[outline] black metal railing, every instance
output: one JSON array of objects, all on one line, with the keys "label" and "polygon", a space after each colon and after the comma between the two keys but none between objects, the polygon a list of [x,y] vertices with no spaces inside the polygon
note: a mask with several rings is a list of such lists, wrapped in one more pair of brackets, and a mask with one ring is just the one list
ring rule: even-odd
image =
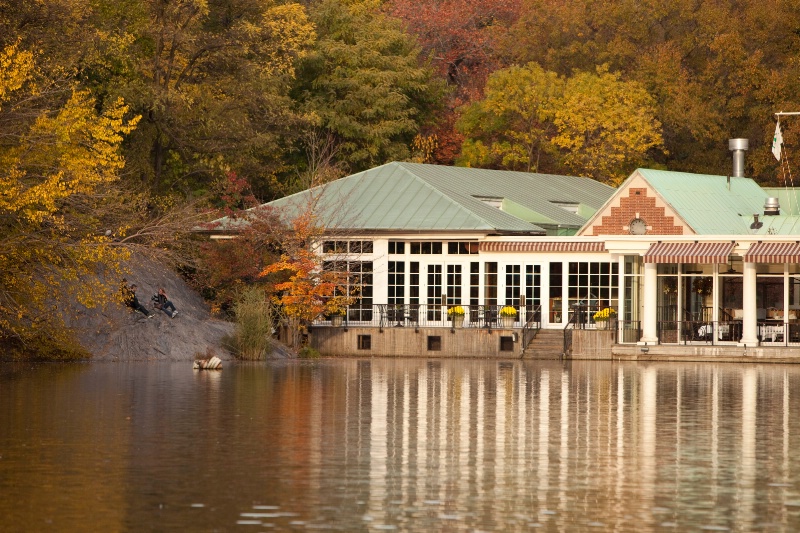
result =
[{"label": "black metal railing", "polygon": [[521,338],[522,344],[521,343],[523,351],[536,336],[541,328],[541,305],[536,305],[526,309],[526,319],[522,328]]},{"label": "black metal railing", "polygon": [[[377,327],[381,328],[392,327],[443,327],[486,328],[490,329],[503,328],[523,328],[529,323],[541,326],[540,306],[471,305],[387,304],[364,304],[346,307],[342,325],[347,326]],[[314,320],[314,325],[332,325],[335,321],[329,316],[321,316]]]}]

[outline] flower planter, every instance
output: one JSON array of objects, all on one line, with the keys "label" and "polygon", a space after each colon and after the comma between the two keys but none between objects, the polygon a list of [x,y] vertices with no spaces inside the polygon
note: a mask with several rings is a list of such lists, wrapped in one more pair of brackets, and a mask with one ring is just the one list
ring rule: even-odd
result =
[{"label": "flower planter", "polygon": [[341,315],[334,315],[330,317],[331,326],[338,327],[342,325],[343,321],[343,316]]},{"label": "flower planter", "polygon": [[504,316],[500,317],[500,323],[503,328],[513,328],[515,323],[516,317],[510,316]]},{"label": "flower planter", "polygon": [[454,328],[459,328],[463,327],[463,325],[465,317],[464,315],[455,315],[451,317],[452,321],[452,324]]},{"label": "flower planter", "polygon": [[600,330],[604,330],[609,329],[609,321],[603,320],[601,321],[596,321],[595,324],[596,329]]}]

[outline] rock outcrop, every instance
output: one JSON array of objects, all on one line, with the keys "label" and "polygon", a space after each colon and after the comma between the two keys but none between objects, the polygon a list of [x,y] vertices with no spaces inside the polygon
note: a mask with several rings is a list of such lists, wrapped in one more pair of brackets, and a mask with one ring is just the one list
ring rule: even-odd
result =
[{"label": "rock outcrop", "polygon": [[[192,361],[196,358],[216,356],[223,360],[232,359],[231,354],[223,348],[223,337],[232,333],[234,328],[232,323],[212,318],[207,305],[178,275],[166,266],[147,260],[138,260],[135,264],[129,265],[132,272],[127,278],[128,283],[134,283],[138,285],[137,295],[140,302],[155,315],[150,319],[126,306],[113,303],[103,309],[78,306],[67,318],[67,325],[77,332],[79,341],[93,356],[93,360],[108,361],[137,361],[152,360],[175,361]],[[159,287],[163,287],[179,312],[173,319],[152,305],[151,296],[157,293]]]}]

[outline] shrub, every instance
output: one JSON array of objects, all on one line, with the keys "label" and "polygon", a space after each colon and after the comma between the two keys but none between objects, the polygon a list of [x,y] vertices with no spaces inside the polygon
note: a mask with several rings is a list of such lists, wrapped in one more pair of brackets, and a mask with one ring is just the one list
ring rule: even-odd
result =
[{"label": "shrub", "polygon": [[234,334],[231,340],[236,357],[240,359],[253,360],[260,360],[267,359],[271,351],[271,336],[273,328],[273,307],[266,296],[262,288],[256,287],[249,287],[238,292],[233,307],[236,325]]},{"label": "shrub", "polygon": [[304,346],[299,350],[298,355],[300,358],[317,359],[321,357],[321,355],[319,351],[309,346]]}]

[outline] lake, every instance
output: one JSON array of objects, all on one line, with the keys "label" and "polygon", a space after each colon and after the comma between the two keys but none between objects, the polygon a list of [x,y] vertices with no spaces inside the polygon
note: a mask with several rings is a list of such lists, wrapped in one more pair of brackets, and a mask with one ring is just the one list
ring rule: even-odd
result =
[{"label": "lake", "polygon": [[262,363],[226,363],[223,371],[193,371],[190,363],[4,364],[0,369],[0,531],[454,531],[795,531],[800,529],[800,366],[532,361],[389,359],[325,359]]}]

